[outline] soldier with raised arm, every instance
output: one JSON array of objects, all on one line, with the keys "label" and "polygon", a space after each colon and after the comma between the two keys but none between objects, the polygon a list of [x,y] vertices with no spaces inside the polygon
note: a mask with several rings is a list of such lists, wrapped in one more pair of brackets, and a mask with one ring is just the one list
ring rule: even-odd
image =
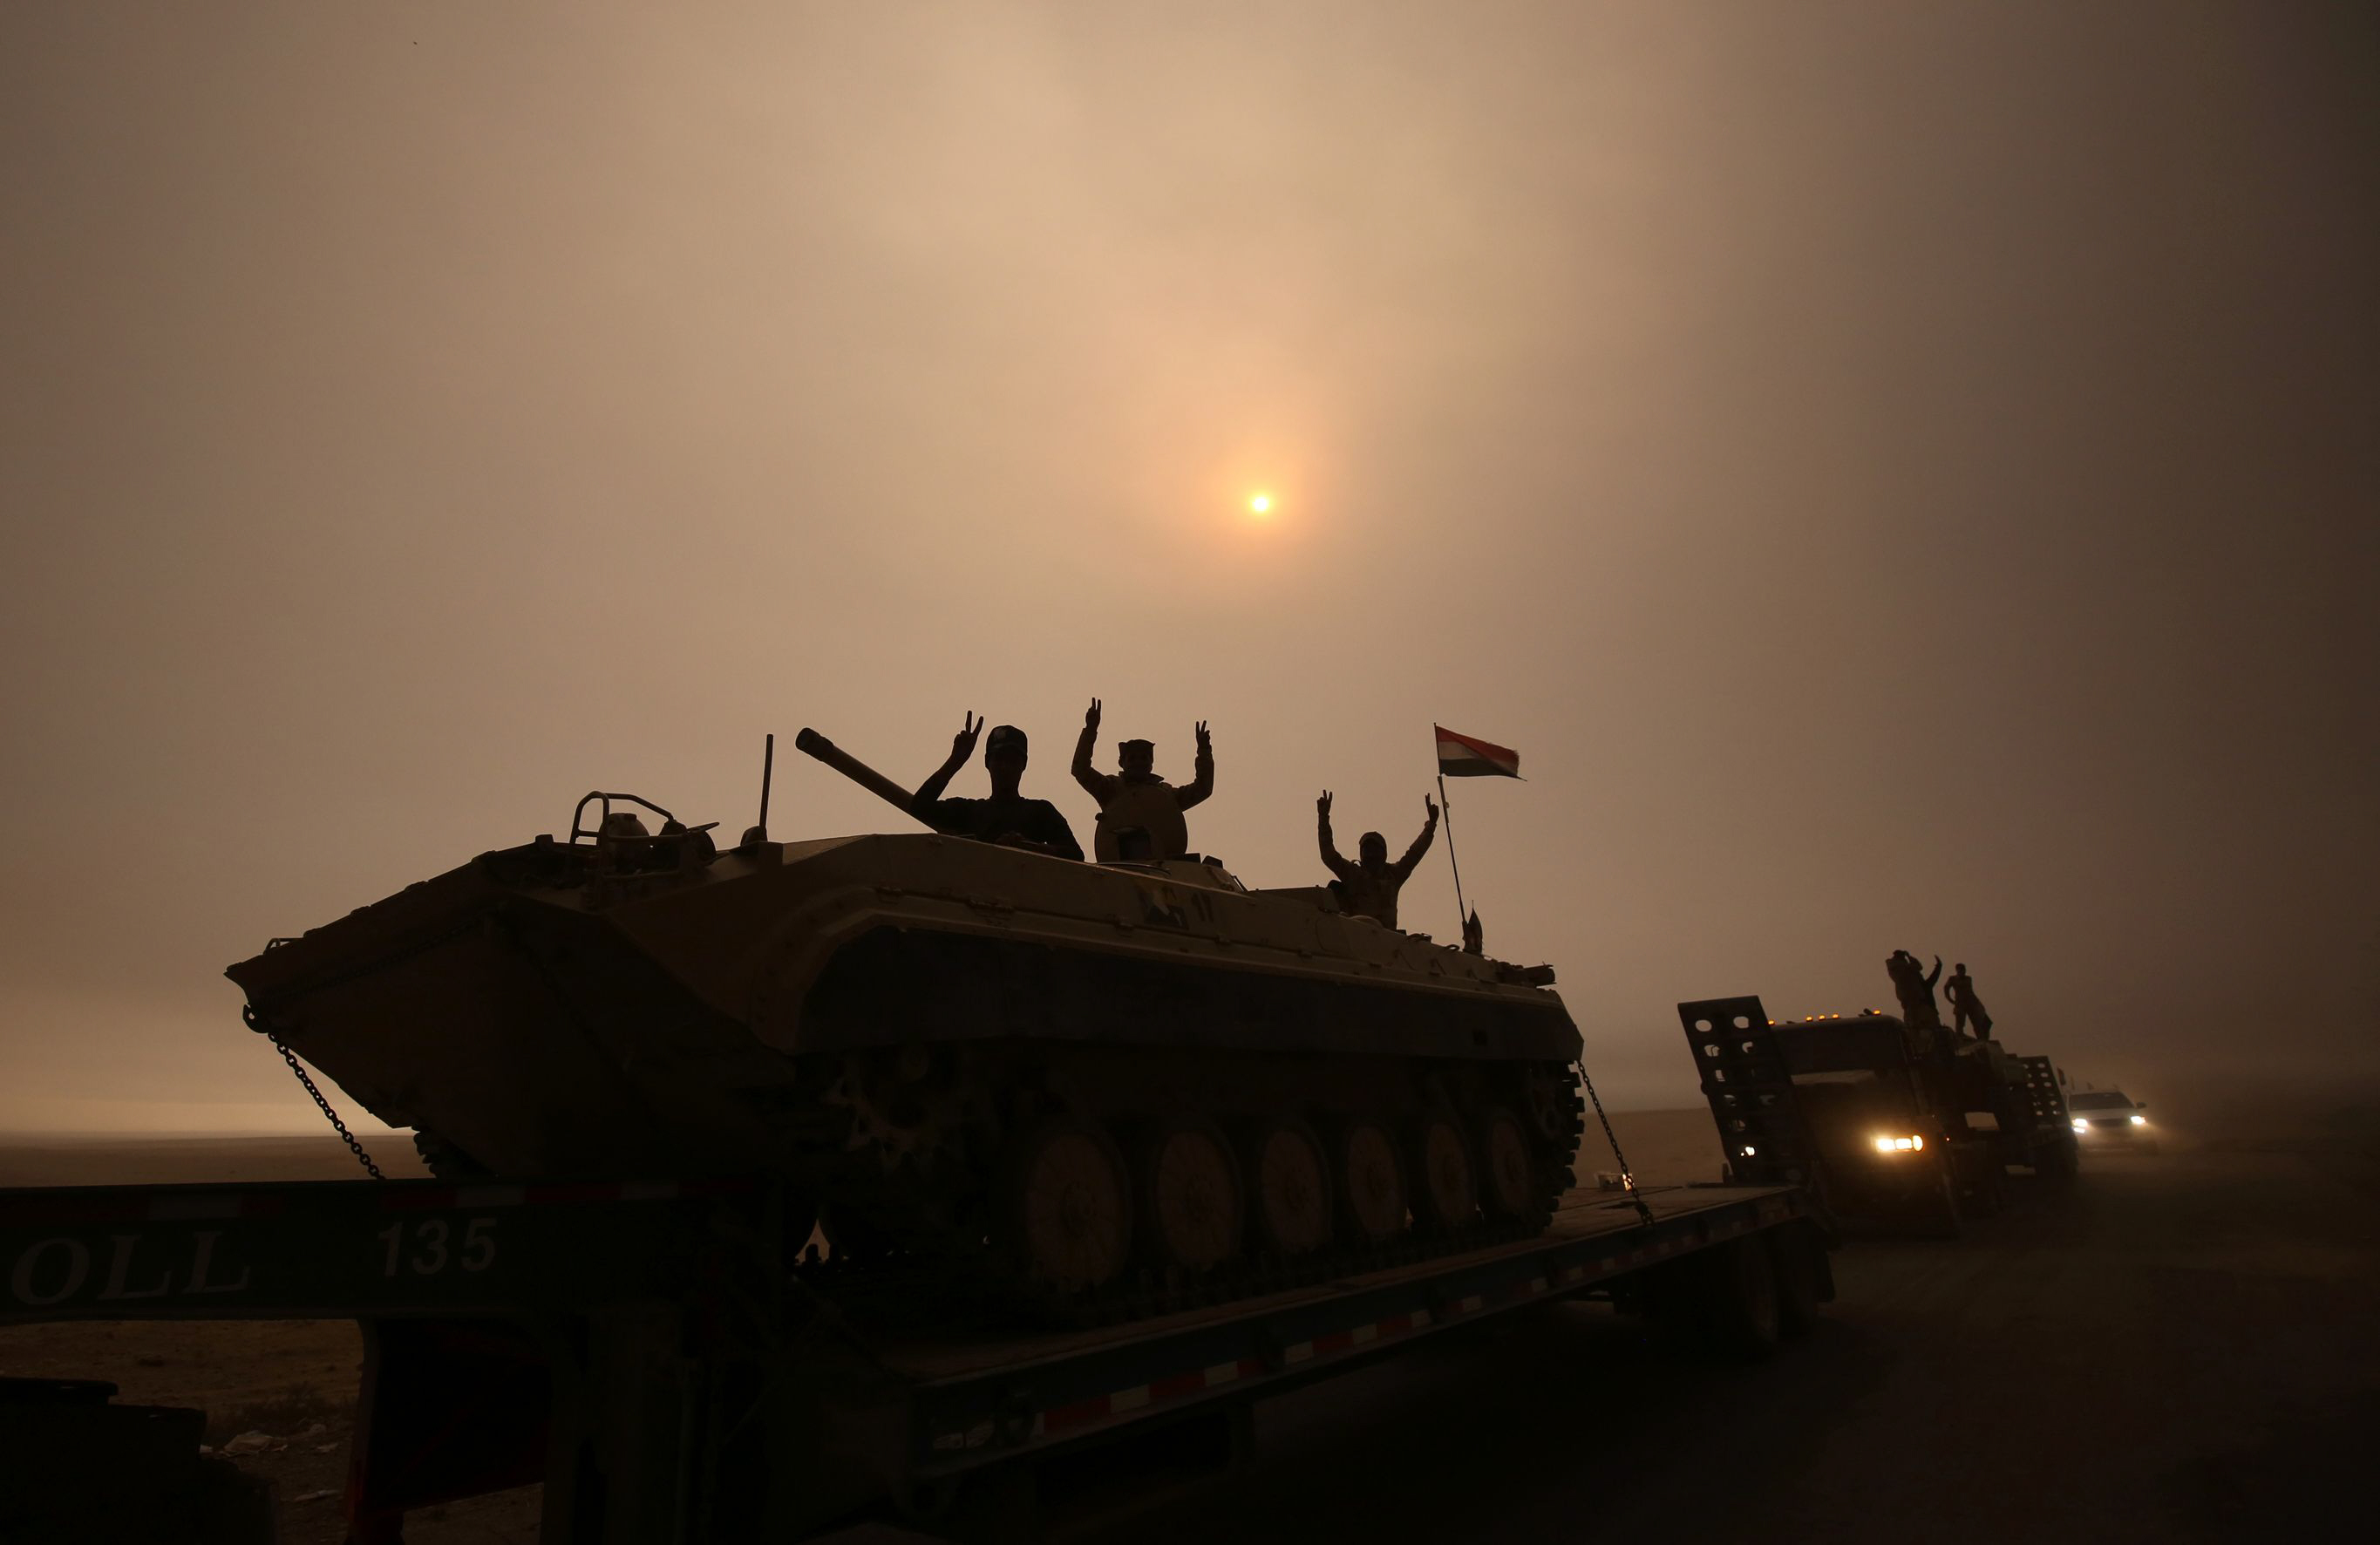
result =
[{"label": "soldier with raised arm", "polygon": [[1048,801],[1025,797],[1021,793],[1021,777],[1027,764],[1027,739],[1024,732],[1009,724],[991,728],[983,760],[992,785],[990,798],[942,798],[942,791],[971,755],[985,723],[968,712],[947,760],[918,787],[910,802],[911,812],[936,831],[1077,860],[1084,856],[1062,814]]},{"label": "soldier with raised arm", "polygon": [[1087,711],[1072,765],[1073,775],[1099,804],[1100,812],[1095,833],[1094,851],[1099,862],[1181,858],[1188,850],[1187,829],[1182,812],[1209,797],[1213,788],[1213,762],[1208,728],[1203,720],[1196,725],[1196,750],[1194,783],[1178,788],[1153,773],[1154,744],[1142,738],[1119,743],[1120,773],[1098,772],[1091,760],[1101,714],[1100,701],[1094,698]]},{"label": "soldier with raised arm", "polygon": [[1388,859],[1385,837],[1377,831],[1365,833],[1359,839],[1359,858],[1351,864],[1335,849],[1330,821],[1332,794],[1325,789],[1318,799],[1318,836],[1322,861],[1338,879],[1342,909],[1352,915],[1368,917],[1391,929],[1397,926],[1397,894],[1430,846],[1440,814],[1436,803],[1426,795],[1427,823],[1402,857],[1392,864]]},{"label": "soldier with raised arm", "polygon": [[1914,955],[1897,949],[1885,963],[1901,1009],[1904,1023],[1913,1030],[1939,1031],[1942,1028],[1933,989],[1942,974],[1942,961],[1937,956],[1930,975],[1925,972]]}]

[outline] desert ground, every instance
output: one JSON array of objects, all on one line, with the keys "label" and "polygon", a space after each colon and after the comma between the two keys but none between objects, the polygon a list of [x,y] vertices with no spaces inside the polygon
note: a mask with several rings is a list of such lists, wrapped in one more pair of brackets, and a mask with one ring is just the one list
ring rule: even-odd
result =
[{"label": "desert ground", "polygon": [[[1536,1539],[1592,1527],[1601,1539],[1669,1539],[1758,1532],[1772,1539],[1864,1541],[2280,1537],[2332,1516],[2380,1413],[2380,1119],[2334,1094],[2322,1104],[2277,1100],[2214,1119],[2215,1102],[2179,1101],[2162,1154],[2096,1158],[2071,1192],[2021,1186],[2018,1206],[1949,1243],[1854,1239],[1835,1259],[1840,1295],[1818,1332],[1751,1369],[1695,1362],[1596,1306],[1560,1306],[1268,1402],[1258,1408],[1257,1461],[1235,1484],[1094,1538],[1160,1541],[1230,1539]],[[126,1401],[202,1406],[211,1442],[254,1449],[237,1462],[274,1482],[287,1545],[335,1543],[360,1344],[352,1323],[74,1323],[0,1329],[0,1374],[114,1379]],[[334,1139],[0,1141],[0,1186],[351,1177],[354,1162]],[[1720,1160],[1706,1113],[1616,1112],[1611,1121],[1631,1169],[1650,1182],[1717,1179]],[[417,1545],[535,1539],[534,1490],[415,1514],[407,1535]],[[1621,1166],[1591,1124],[1581,1181]]]}]

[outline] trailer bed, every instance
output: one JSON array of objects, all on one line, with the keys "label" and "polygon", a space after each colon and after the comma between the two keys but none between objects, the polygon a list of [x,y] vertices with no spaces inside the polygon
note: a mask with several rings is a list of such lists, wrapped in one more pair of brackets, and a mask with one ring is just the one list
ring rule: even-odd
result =
[{"label": "trailer bed", "polygon": [[[1627,1247],[1626,1235],[1641,1232],[1643,1224],[1622,1193],[1574,1192],[1566,1197],[1545,1233],[1532,1238],[1421,1260],[1305,1286],[1122,1324],[1058,1332],[1020,1332],[1004,1334],[914,1333],[878,1342],[879,1351],[887,1365],[927,1382],[963,1377],[998,1367],[1025,1367],[1056,1358],[1115,1349],[1123,1344],[1186,1332],[1247,1316],[1289,1313],[1395,1286],[1413,1278],[1465,1272],[1593,1240],[1619,1242],[1617,1248],[1601,1252],[1596,1264],[1620,1271],[1658,1258]],[[1658,1223],[1781,1191],[1779,1187],[1647,1186],[1640,1189]]]},{"label": "trailer bed", "polygon": [[1331,1372],[1395,1346],[1534,1302],[1586,1293],[1651,1265],[1807,1215],[1800,1192],[1781,1187],[1645,1187],[1640,1192],[1654,1221],[1647,1225],[1623,1194],[1573,1193],[1539,1236],[1154,1320],[1087,1331],[982,1338],[913,1336],[877,1344],[883,1365],[915,1381],[921,1447],[913,1459],[920,1473],[941,1472],[1226,1394],[1247,1399]]},{"label": "trailer bed", "polygon": [[[1126,1323],[1056,1330],[863,1329],[779,1264],[776,1193],[753,1182],[466,1186],[407,1181],[0,1190],[0,1323],[65,1319],[357,1318],[368,1352],[347,1506],[361,1539],[410,1508],[542,1478],[549,1542],[736,1537],[758,1527],[788,1538],[833,1521],[872,1494],[926,1513],[966,1475],[1207,1413],[1243,1421],[1252,1401],[1533,1302],[1610,1290],[1675,1259],[1798,1222],[1825,1234],[1804,1194],[1790,1186],[1674,1186],[1570,1194],[1541,1235]],[[467,1451],[447,1436],[465,1400],[484,1426]]]}]

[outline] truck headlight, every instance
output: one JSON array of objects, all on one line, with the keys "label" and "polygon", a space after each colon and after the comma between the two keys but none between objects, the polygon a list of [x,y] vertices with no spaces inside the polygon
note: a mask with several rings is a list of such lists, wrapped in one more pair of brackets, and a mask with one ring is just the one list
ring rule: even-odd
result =
[{"label": "truck headlight", "polygon": [[2139,1125],[2146,1124],[2143,1116],[2137,1114],[2133,1114],[2129,1118],[2131,1125]]},{"label": "truck headlight", "polygon": [[2087,1131],[2088,1124],[2084,1119],[2077,1118],[2071,1120],[2070,1125],[2074,1131],[2080,1133]]},{"label": "truck headlight", "polygon": [[1879,1153],[1889,1154],[1899,1151],[1902,1152],[1921,1150],[1924,1145],[1922,1137],[1912,1135],[1897,1137],[1878,1135],[1873,1138],[1874,1146]]}]

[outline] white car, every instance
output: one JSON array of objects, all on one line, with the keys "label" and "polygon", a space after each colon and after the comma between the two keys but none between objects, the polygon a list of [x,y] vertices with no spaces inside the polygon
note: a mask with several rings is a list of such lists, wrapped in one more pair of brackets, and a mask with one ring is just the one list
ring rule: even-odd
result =
[{"label": "white car", "polygon": [[2066,1101],[2079,1145],[2087,1150],[2127,1149],[2148,1153],[2157,1152],[2159,1148],[2156,1132],[2144,1113],[2148,1106],[2135,1101],[2119,1090],[2088,1090],[2068,1094]]}]

